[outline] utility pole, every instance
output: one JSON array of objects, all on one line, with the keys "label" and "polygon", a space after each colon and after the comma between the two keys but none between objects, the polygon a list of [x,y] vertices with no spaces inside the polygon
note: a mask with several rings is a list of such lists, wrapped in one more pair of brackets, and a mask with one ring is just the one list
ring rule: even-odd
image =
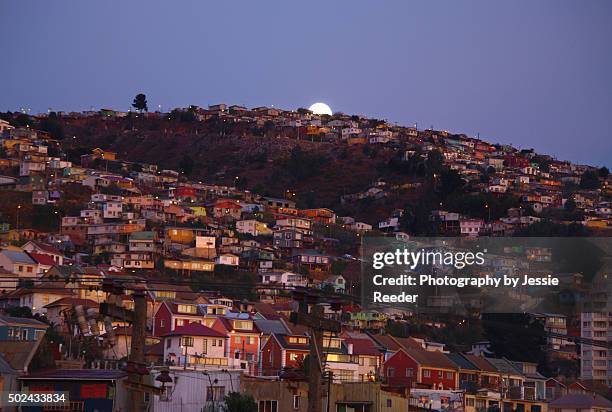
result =
[{"label": "utility pole", "polygon": [[[145,291],[141,289],[134,289],[132,295],[134,302],[134,312],[130,311],[111,303],[101,303],[100,308],[101,314],[122,321],[132,323],[132,330],[130,354],[128,359],[128,363],[124,370],[129,374],[128,380],[125,385],[130,392],[131,407],[130,411],[139,412],[143,409],[144,392],[147,392],[159,394],[159,388],[144,384],[142,381],[142,377],[150,374],[145,364],[145,342],[147,311],[146,296]],[[121,295],[124,295],[124,287],[111,281],[105,281],[102,287],[103,291],[107,292],[107,302],[110,296],[115,295],[119,300]]]},{"label": "utility pole", "polygon": [[327,400],[327,405],[326,412],[330,412],[331,404],[331,392],[333,380],[333,373],[330,369],[328,372],[328,381]]},{"label": "utility pole", "polygon": [[[145,346],[146,320],[146,299],[144,290],[133,290],[134,308],[134,321],[132,325],[132,330],[131,351],[128,363],[129,380],[138,384],[142,384],[142,376],[148,374],[145,364],[145,354],[144,350]],[[139,412],[142,410],[142,404],[144,396],[142,391],[135,390],[131,390],[132,411]]]},{"label": "utility pole", "polygon": [[[296,290],[293,295],[295,300],[299,302],[299,308],[298,312],[291,312],[290,321],[296,324],[300,324],[310,328],[310,342],[309,365],[308,388],[308,412],[322,412],[323,400],[322,394],[323,374],[323,331],[339,333],[341,329],[340,322],[323,317],[323,307],[318,304],[322,299],[321,295],[307,290]],[[308,309],[309,303],[312,304],[309,314]],[[328,405],[332,401],[328,398]]]},{"label": "utility pole", "polygon": [[[322,350],[322,332],[317,328],[311,328],[309,363],[308,392],[308,412],[321,412],[321,405],[322,396],[321,392],[322,380],[322,362],[320,357]],[[323,307],[316,305],[311,308],[311,315],[319,317],[323,314]]]}]

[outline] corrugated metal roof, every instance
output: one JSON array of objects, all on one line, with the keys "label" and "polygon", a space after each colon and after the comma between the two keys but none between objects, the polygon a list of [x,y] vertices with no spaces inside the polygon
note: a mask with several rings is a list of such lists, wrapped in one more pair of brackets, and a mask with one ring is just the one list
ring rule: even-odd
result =
[{"label": "corrugated metal roof", "polygon": [[85,369],[80,370],[74,369],[58,369],[56,370],[52,370],[33,373],[23,376],[17,379],[24,380],[117,380],[128,376],[127,372],[120,370]]},{"label": "corrugated metal roof", "polygon": [[23,252],[11,250],[2,250],[1,254],[5,256],[11,261],[15,263],[33,264],[37,263],[25,253]]}]

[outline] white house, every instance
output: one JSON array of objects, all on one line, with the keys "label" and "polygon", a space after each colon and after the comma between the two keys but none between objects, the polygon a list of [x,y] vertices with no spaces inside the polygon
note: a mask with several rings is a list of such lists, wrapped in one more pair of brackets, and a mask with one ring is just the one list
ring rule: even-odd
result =
[{"label": "white house", "polygon": [[306,276],[287,271],[283,272],[266,272],[260,275],[261,283],[265,284],[269,284],[273,283],[282,284],[286,286],[295,287],[307,287],[308,280]]},{"label": "white house", "polygon": [[350,223],[349,228],[352,230],[360,232],[366,232],[372,230],[372,226],[366,223],[362,222],[355,222],[351,224]]},{"label": "white house", "polygon": [[461,235],[468,236],[477,236],[484,226],[484,221],[480,219],[461,219],[460,222],[460,229]]},{"label": "white house", "polygon": [[[151,396],[152,405],[150,411],[164,411],[171,410],[178,405],[185,411],[219,411],[224,410],[224,397],[231,392],[240,392],[240,376],[243,372],[239,370],[207,370],[204,375],[202,370],[184,370],[179,366],[169,368],[168,375],[172,381],[163,385],[165,389],[161,396]],[[161,367],[151,370],[154,384],[161,388],[163,384],[155,379],[161,374]]]},{"label": "white house", "polygon": [[227,368],[229,360],[226,354],[226,349],[227,339],[226,335],[213,329],[196,322],[183,326],[174,327],[174,330],[164,336],[164,359],[166,363],[182,366],[187,365],[192,368],[198,368],[205,369],[209,367]]},{"label": "white house", "polygon": [[233,266],[238,266],[239,264],[239,257],[236,255],[229,253],[219,255],[216,259],[216,263],[219,264]]}]

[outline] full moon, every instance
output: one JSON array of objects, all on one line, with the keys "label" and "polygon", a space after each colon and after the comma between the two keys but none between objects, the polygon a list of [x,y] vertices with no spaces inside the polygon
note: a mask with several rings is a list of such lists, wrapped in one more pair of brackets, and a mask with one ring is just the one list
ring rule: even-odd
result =
[{"label": "full moon", "polygon": [[332,115],[332,110],[327,104],[319,102],[318,103],[312,104],[309,108],[309,110],[313,112],[314,114],[323,115]]}]

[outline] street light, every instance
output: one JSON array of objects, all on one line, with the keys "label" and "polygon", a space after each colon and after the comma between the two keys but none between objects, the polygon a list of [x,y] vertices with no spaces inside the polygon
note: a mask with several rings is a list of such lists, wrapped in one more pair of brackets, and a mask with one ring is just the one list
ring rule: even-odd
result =
[{"label": "street light", "polygon": [[225,369],[222,369],[222,373],[223,372],[227,373],[230,379],[230,383],[231,391],[234,392],[233,386],[233,382],[232,375],[229,370]]},{"label": "street light", "polygon": [[[216,410],[215,403],[215,399],[214,388],[213,383],[216,384],[218,383],[218,379],[216,378],[212,381],[210,374],[204,370],[203,375],[207,376],[209,381],[210,395],[210,399],[212,402],[212,411],[215,412]],[[209,400],[207,395],[207,401]]]},{"label": "street light", "polygon": [[20,205],[17,206],[16,224],[16,229],[19,230],[19,213],[22,206]]}]

